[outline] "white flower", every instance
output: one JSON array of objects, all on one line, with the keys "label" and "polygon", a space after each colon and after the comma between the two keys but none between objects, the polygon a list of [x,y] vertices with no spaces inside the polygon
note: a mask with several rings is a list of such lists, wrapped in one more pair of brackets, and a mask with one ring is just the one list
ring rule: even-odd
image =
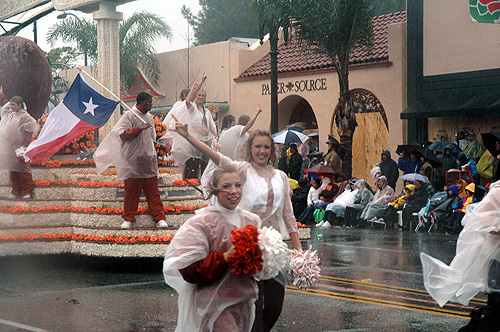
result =
[{"label": "white flower", "polygon": [[289,263],[289,250],[280,233],[271,227],[264,227],[259,231],[258,240],[258,244],[262,254],[263,262],[263,266],[262,270],[257,272],[253,277],[257,280],[265,280],[270,279],[278,275],[280,271],[281,271],[287,267]]}]

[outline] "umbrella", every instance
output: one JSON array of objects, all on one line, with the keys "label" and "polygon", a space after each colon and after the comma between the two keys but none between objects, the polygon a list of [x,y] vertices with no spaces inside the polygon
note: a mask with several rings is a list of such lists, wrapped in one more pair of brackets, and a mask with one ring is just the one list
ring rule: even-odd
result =
[{"label": "umbrella", "polygon": [[283,131],[273,134],[273,138],[275,143],[281,144],[290,143],[302,143],[306,142],[309,138],[308,136],[296,131],[292,130],[283,130]]},{"label": "umbrella", "polygon": [[500,135],[499,133],[495,133],[491,132],[493,133],[481,133],[484,148],[485,147],[495,158],[500,152],[495,147],[495,145],[496,141],[500,141]]},{"label": "umbrella", "polygon": [[451,147],[453,155],[463,151],[457,146],[459,145],[445,141],[437,141],[426,147],[429,149],[433,151],[437,151],[443,153],[444,153],[445,146],[446,147]]},{"label": "umbrella", "polygon": [[290,126],[285,128],[287,130],[291,130],[296,131],[302,133],[304,130],[305,129],[299,126]]},{"label": "umbrella", "polygon": [[321,158],[323,156],[323,152],[318,151],[314,151],[312,152],[308,154],[307,153],[307,157],[311,159],[316,157],[317,158]]},{"label": "umbrella", "polygon": [[429,183],[429,182],[428,178],[418,173],[409,173],[399,177],[402,179],[408,181],[413,181],[411,182],[417,181],[417,180],[425,183]]},{"label": "umbrella", "polygon": [[329,176],[334,176],[337,178],[344,177],[344,174],[339,170],[333,167],[326,165],[317,165],[305,170],[306,173],[310,173],[319,176],[326,176],[331,177]]},{"label": "umbrella", "polygon": [[437,168],[441,166],[442,164],[435,155],[432,150],[431,150],[427,147],[418,147],[418,153],[431,164],[433,168]]},{"label": "umbrella", "polygon": [[402,153],[404,154],[404,158],[408,158],[410,153],[415,152],[413,153],[418,152],[419,146],[415,145],[398,145],[396,152],[398,155],[399,157],[400,153]]}]

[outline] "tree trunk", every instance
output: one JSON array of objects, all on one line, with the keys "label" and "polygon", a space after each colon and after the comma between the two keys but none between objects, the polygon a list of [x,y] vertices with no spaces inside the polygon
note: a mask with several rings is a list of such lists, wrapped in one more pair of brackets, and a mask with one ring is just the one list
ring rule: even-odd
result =
[{"label": "tree trunk", "polygon": [[271,86],[270,90],[271,96],[271,117],[270,130],[272,134],[278,131],[278,93],[277,89],[278,81],[278,71],[277,66],[278,62],[277,58],[278,54],[278,31],[270,30],[270,57],[271,67],[270,82]]},{"label": "tree trunk", "polygon": [[341,135],[340,138],[340,143],[344,146],[345,150],[345,155],[342,161],[342,172],[345,176],[345,180],[349,180],[352,176],[352,136],[345,135]]}]

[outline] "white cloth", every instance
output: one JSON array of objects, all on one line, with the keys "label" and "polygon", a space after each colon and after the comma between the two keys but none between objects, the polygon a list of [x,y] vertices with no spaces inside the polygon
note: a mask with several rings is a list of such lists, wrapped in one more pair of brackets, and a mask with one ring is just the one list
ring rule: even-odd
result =
[{"label": "white cloth", "polygon": [[[126,111],[102,142],[94,154],[94,158],[96,165],[97,173],[101,174],[110,166],[114,163],[117,173],[117,179],[122,180],[130,178],[149,178],[154,176],[158,176],[158,162],[156,149],[154,143],[156,139],[155,125],[152,116],[148,113],[144,114],[134,106],[132,110]],[[137,127],[144,127],[145,125],[132,111],[148,123],[151,124],[151,128],[144,130],[136,137],[128,141],[124,141],[119,136],[128,130]]]},{"label": "white cloth", "polygon": [[167,127],[167,133],[164,135],[164,139],[171,144],[171,152],[179,168],[181,175],[184,171],[186,161],[191,158],[201,158],[202,154],[195,148],[184,138],[171,129],[175,129],[175,122],[173,115],[182,123],[188,124],[189,133],[201,141],[207,143],[210,147],[212,140],[216,135],[216,127],[211,114],[209,110],[204,107],[198,107],[195,103],[191,103],[191,108],[187,107],[186,101],[181,102],[176,102],[165,118],[163,122]]},{"label": "white cloth", "polygon": [[498,257],[500,246],[500,235],[491,232],[500,232],[500,180],[491,185],[489,193],[483,199],[466,218],[465,226],[458,238],[457,242],[456,255],[449,266],[445,263],[422,252],[420,256],[422,262],[424,283],[426,290],[441,307],[448,301],[460,303],[465,305],[479,292],[487,290],[487,277],[491,260]]},{"label": "white cloth", "polygon": [[289,194],[290,191],[288,177],[281,171],[275,169],[269,165],[266,167],[260,167],[252,163],[244,161],[234,161],[229,158],[219,154],[221,159],[220,164],[233,164],[237,169],[244,182],[242,197],[239,207],[254,213],[258,215],[262,221],[262,226],[273,227],[280,232],[283,237],[293,232],[297,232],[297,226]]},{"label": "white cloth", "polygon": [[219,138],[219,142],[221,149],[221,153],[230,158],[237,161],[243,161],[245,154],[245,145],[249,137],[248,133],[241,134],[245,126],[240,125],[236,125],[224,131],[221,134]]},{"label": "white cloth", "polygon": [[19,160],[16,155],[15,151],[22,146],[25,136],[31,134],[38,132],[38,126],[36,120],[28,113],[24,109],[14,113],[10,107],[10,103],[6,103],[1,109],[0,132],[0,169],[19,172],[30,172],[30,168],[28,163]]},{"label": "white cloth", "polygon": [[[208,286],[201,288],[184,280],[179,270],[205,258],[213,251],[224,252],[230,249],[231,245],[230,241],[231,231],[241,226],[234,224],[233,218],[229,219],[224,216],[230,212],[222,210],[218,207],[210,206],[201,210],[193,217],[187,220],[179,229],[167,250],[163,266],[163,273],[166,283],[175,289],[179,295],[178,302],[179,311],[176,332],[218,331],[223,332],[238,331],[247,332],[251,330],[255,315],[255,308],[254,304],[258,296],[258,288],[254,279],[249,277],[239,277],[230,272],[229,268],[220,281]],[[236,207],[235,212],[241,217],[241,224],[250,224],[258,228],[262,227],[259,218],[255,215]]]},{"label": "white cloth", "polygon": [[307,204],[310,205],[314,204],[319,202],[319,193],[320,193],[319,189],[315,188],[312,186],[311,186],[308,193],[307,200]]}]

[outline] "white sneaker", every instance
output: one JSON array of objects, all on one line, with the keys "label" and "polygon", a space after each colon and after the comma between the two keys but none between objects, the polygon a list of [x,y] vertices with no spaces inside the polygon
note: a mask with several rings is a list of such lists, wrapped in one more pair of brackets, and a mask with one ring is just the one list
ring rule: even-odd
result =
[{"label": "white sneaker", "polygon": [[325,220],[323,220],[317,224],[316,227],[321,227],[325,222]]},{"label": "white sneaker", "polygon": [[331,228],[332,228],[332,225],[328,222],[330,221],[325,221],[323,225],[321,227],[326,229]]},{"label": "white sneaker", "polygon": [[25,199],[31,199],[31,195],[29,194],[24,195],[22,198]]},{"label": "white sneaker", "polygon": [[159,228],[164,228],[169,227],[168,223],[164,220],[161,220],[157,222],[156,225]]},{"label": "white sneaker", "polygon": [[13,194],[9,194],[8,197],[8,199],[15,199],[19,197]]},{"label": "white sneaker", "polygon": [[122,225],[121,223],[121,228],[124,229],[130,229],[132,225],[132,222],[126,221],[124,219]]}]

